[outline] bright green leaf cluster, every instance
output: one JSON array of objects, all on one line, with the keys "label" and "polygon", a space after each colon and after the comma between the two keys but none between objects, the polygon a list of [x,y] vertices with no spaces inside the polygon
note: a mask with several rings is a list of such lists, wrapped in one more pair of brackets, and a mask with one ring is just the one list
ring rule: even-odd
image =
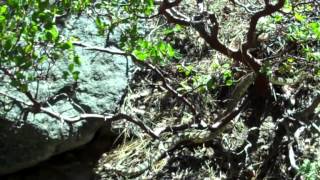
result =
[{"label": "bright green leaf cluster", "polygon": [[313,162],[308,159],[305,159],[300,167],[299,172],[308,180],[315,180],[320,178],[320,161],[315,161]]},{"label": "bright green leaf cluster", "polygon": [[126,1],[120,0],[111,0],[109,1],[103,1],[95,3],[95,11],[99,11],[98,17],[96,18],[95,23],[99,31],[100,35],[106,35],[108,41],[109,36],[114,33],[117,29],[121,29],[120,40],[119,44],[121,48],[130,52],[135,49],[136,41],[144,37],[141,31],[146,27],[142,26],[143,21],[141,17],[147,17],[151,15],[154,11],[154,0],[130,0]]},{"label": "bright green leaf cluster", "polygon": [[154,43],[144,40],[140,39],[137,44],[138,44],[136,48],[133,52],[133,53],[137,58],[139,60],[144,61],[148,59],[152,60],[155,63],[164,63],[175,57],[175,52],[172,46],[169,44],[163,41],[161,41]]},{"label": "bright green leaf cluster", "polygon": [[231,70],[231,65],[228,63],[226,63],[222,65],[219,65],[221,64],[217,62],[214,62],[211,64],[211,68],[215,71],[222,75],[224,83],[225,83],[225,85],[229,86],[233,85],[234,81],[233,78],[233,74]]},{"label": "bright green leaf cluster", "polygon": [[298,3],[295,1],[287,0],[283,10],[287,15],[276,13],[273,17],[273,22],[279,24],[283,27],[284,32],[285,36],[285,40],[289,43],[298,45],[297,49],[299,54],[309,61],[320,61],[320,56],[319,58],[320,50],[319,48],[320,44],[320,22],[318,17],[314,17],[314,6],[310,3]]},{"label": "bright green leaf cluster", "polygon": [[190,65],[187,66],[177,65],[178,72],[182,73],[186,76],[188,77],[194,73],[194,69],[193,71],[194,66]]}]

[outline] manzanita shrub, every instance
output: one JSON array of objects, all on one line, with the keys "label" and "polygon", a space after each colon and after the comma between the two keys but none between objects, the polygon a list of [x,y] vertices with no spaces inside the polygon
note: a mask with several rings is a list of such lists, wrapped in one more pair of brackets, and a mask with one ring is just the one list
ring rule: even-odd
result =
[{"label": "manzanita shrub", "polygon": [[77,80],[79,72],[74,71],[74,65],[80,65],[80,59],[74,52],[72,42],[61,35],[59,32],[56,21],[63,16],[69,13],[79,13],[87,7],[92,2],[89,0],[64,0],[60,1],[38,0],[9,0],[0,2],[0,75],[7,80],[10,85],[22,92],[27,92],[29,83],[44,77],[51,65],[57,61],[62,60],[62,56],[67,56],[70,61],[66,63],[68,67],[69,71],[63,73],[65,78],[70,74]]}]

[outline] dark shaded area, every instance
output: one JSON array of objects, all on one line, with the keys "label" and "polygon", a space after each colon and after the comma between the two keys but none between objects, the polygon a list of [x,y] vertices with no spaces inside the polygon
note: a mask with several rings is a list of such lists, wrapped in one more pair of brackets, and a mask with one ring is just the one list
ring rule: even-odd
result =
[{"label": "dark shaded area", "polygon": [[103,126],[98,132],[92,141],[86,145],[80,148],[67,152],[63,153],[52,158],[34,167],[23,170],[15,173],[0,177],[1,180],[66,180],[97,180],[102,178],[99,175],[95,173],[95,168],[97,167],[98,161],[103,153],[113,148],[113,143],[117,136],[115,133],[111,132],[107,126]]}]

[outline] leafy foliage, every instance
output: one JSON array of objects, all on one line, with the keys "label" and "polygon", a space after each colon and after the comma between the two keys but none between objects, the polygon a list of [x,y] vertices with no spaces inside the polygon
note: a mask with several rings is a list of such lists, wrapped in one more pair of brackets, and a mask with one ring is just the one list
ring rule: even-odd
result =
[{"label": "leafy foliage", "polygon": [[122,26],[122,31],[120,37],[120,44],[121,48],[127,50],[131,52],[136,46],[139,39],[143,38],[143,33],[141,30],[144,28],[140,24],[144,21],[139,18],[149,16],[153,11],[154,5],[152,0],[131,0],[127,1],[121,0],[114,0],[110,1],[105,1],[99,2],[95,4],[95,8],[99,15],[96,19],[96,24],[98,28],[101,35],[106,35],[108,40],[110,34],[114,33],[116,29]]},{"label": "leafy foliage", "polygon": [[62,1],[36,0],[37,1],[29,0],[24,1],[18,0],[10,0],[0,4],[0,52],[1,58],[0,65],[0,69],[4,75],[8,78],[10,84],[14,87],[23,92],[28,92],[28,84],[33,81],[45,78],[45,69],[53,63],[63,58],[67,53],[71,60],[69,63],[69,72],[64,72],[65,78],[71,73],[76,81],[79,73],[74,69],[75,65],[80,65],[79,57],[74,52],[72,42],[64,38],[60,33],[56,21],[59,17],[70,12],[79,12],[91,2],[87,0],[71,1],[66,0]]},{"label": "leafy foliage", "polygon": [[133,53],[139,60],[144,61],[148,59],[153,61],[155,63],[162,63],[166,62],[175,57],[175,52],[171,45],[165,42],[161,41],[160,41],[155,44],[154,43],[143,40],[139,40],[138,42],[138,46],[133,52]]},{"label": "leafy foliage", "polygon": [[293,3],[289,3],[289,0],[284,7],[284,12],[292,16],[287,16],[283,14],[277,13],[273,18],[275,23],[282,24],[288,24],[285,28],[285,35],[288,41],[296,43],[301,44],[300,53],[304,56],[306,56],[306,59],[311,61],[315,60],[316,61],[320,61],[320,54],[319,49],[320,43],[319,45],[320,39],[320,23],[319,19],[316,14],[313,13],[317,11],[317,8],[310,3],[303,3],[296,5]]},{"label": "leafy foliage", "polygon": [[313,162],[308,159],[305,159],[299,170],[302,175],[308,180],[315,180],[320,178],[320,161],[316,162],[317,161]]}]

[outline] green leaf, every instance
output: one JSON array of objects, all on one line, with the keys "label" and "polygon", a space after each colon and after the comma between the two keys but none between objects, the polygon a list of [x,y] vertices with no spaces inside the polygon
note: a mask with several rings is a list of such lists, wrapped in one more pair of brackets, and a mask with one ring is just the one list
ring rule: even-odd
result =
[{"label": "green leaf", "polygon": [[24,79],[25,78],[24,74],[23,74],[20,72],[16,72],[15,75],[16,79]]},{"label": "green leaf", "polygon": [[26,84],[21,84],[19,87],[20,91],[25,92],[29,91],[28,90],[28,85]]},{"label": "green leaf", "polygon": [[280,23],[282,21],[283,17],[284,16],[278,14],[274,16],[274,19],[275,23]]},{"label": "green leaf", "polygon": [[182,26],[178,24],[176,26],[175,24],[174,31],[174,32],[178,32],[182,30]]},{"label": "green leaf", "polygon": [[286,60],[290,63],[292,63],[296,60],[293,58],[289,58]]},{"label": "green leaf", "polygon": [[72,71],[72,76],[74,80],[78,80],[79,78],[79,76],[80,72],[78,71],[74,71],[73,73]]},{"label": "green leaf", "polygon": [[73,72],[74,68],[75,65],[72,63],[70,65],[69,63],[68,70],[71,72]]},{"label": "green leaf", "polygon": [[192,87],[189,86],[187,82],[188,81],[183,81],[179,84],[181,85],[183,89],[187,91],[192,90]]},{"label": "green leaf", "polygon": [[208,82],[207,81],[206,85],[208,89],[212,89],[214,85],[214,79],[212,78],[210,78]]},{"label": "green leaf", "polygon": [[102,22],[100,18],[101,17],[97,17],[95,21],[96,24],[99,28],[102,24]]},{"label": "green leaf", "polygon": [[5,24],[6,20],[6,17],[1,15],[0,16],[0,25]]},{"label": "green leaf", "polygon": [[146,7],[144,11],[144,13],[148,16],[152,14],[154,8],[154,4],[153,0],[147,0],[146,3],[147,6]]},{"label": "green leaf", "polygon": [[314,34],[316,37],[316,38],[320,39],[320,22],[312,22],[307,25],[311,28],[311,30]]},{"label": "green leaf", "polygon": [[297,21],[302,22],[306,19],[306,17],[298,13],[295,13],[294,16]]},{"label": "green leaf", "polygon": [[12,39],[7,39],[5,42],[4,49],[5,47],[5,50],[9,51],[11,49],[13,42],[12,44]]},{"label": "green leaf", "polygon": [[234,82],[230,79],[229,78],[226,82],[227,87],[228,86],[231,86],[233,83]]},{"label": "green leaf", "polygon": [[38,24],[36,23],[32,23],[32,25],[30,29],[30,32],[34,34],[38,31],[39,31]]},{"label": "green leaf", "polygon": [[191,65],[190,65],[186,67],[185,70],[185,75],[187,76],[191,75],[192,71],[193,73],[193,68],[195,68]]},{"label": "green leaf", "polygon": [[20,56],[16,56],[14,60],[14,61],[17,67],[18,65],[18,67],[21,66],[24,61],[24,60],[25,59]]},{"label": "green leaf", "polygon": [[76,55],[75,57],[74,55],[73,61],[75,64],[80,65],[81,65],[81,61],[80,57]]},{"label": "green leaf", "polygon": [[66,42],[61,45],[61,49],[65,50],[70,49],[74,48],[73,47],[73,45],[71,41],[68,41]]},{"label": "green leaf", "polygon": [[35,79],[35,77],[33,75],[29,75],[27,78],[28,81],[34,81]]},{"label": "green leaf", "polygon": [[49,1],[47,0],[38,0],[39,9],[42,10],[46,9],[48,6],[49,5]]},{"label": "green leaf", "polygon": [[161,32],[165,35],[168,35],[174,32],[175,31],[171,28],[167,28]]},{"label": "green leaf", "polygon": [[168,44],[167,49],[167,53],[170,58],[171,56],[171,58],[175,56],[175,51],[170,44]]},{"label": "green leaf", "polygon": [[138,50],[134,50],[133,53],[136,57],[138,60],[145,61],[149,56],[150,55],[146,53]]},{"label": "green leaf", "polygon": [[8,6],[6,5],[1,5],[0,8],[0,15],[8,13],[7,12]]},{"label": "green leaf", "polygon": [[42,55],[38,60],[39,65],[40,64],[43,64],[48,58],[46,55]]},{"label": "green leaf", "polygon": [[54,59],[58,59],[62,56],[61,52],[53,52],[51,55],[52,58]]},{"label": "green leaf", "polygon": [[53,12],[46,10],[45,11],[38,13],[33,14],[36,16],[32,18],[36,20],[41,20],[39,21],[43,23],[47,26],[52,26],[54,23],[53,24],[54,16]]},{"label": "green leaf", "polygon": [[228,78],[232,77],[232,73],[231,70],[227,69],[229,70],[225,70],[224,69],[223,74],[224,79],[228,79]]},{"label": "green leaf", "polygon": [[14,87],[18,87],[20,84],[21,83],[17,80],[13,79],[10,81],[10,85]]},{"label": "green leaf", "polygon": [[320,62],[320,51],[318,52],[311,52],[307,53],[307,59],[310,60],[316,61]]},{"label": "green leaf", "polygon": [[56,25],[54,25],[51,27],[52,28],[46,31],[46,36],[47,40],[51,41],[52,42],[56,41],[59,35],[58,29],[57,29]]},{"label": "green leaf", "polygon": [[102,35],[103,35],[107,27],[106,23],[101,20],[100,17],[97,17],[95,21],[95,23],[99,31],[99,34]]},{"label": "green leaf", "polygon": [[150,48],[151,44],[151,43],[145,40],[139,39],[138,42],[139,46],[143,49],[147,49]]},{"label": "green leaf", "polygon": [[283,11],[287,13],[290,13],[292,10],[293,9],[291,5],[288,0],[287,0],[284,6]]},{"label": "green leaf", "polygon": [[21,68],[25,70],[26,70],[32,66],[33,62],[31,60],[27,60],[22,64]]},{"label": "green leaf", "polygon": [[13,8],[18,8],[19,4],[19,0],[7,0],[8,5],[12,7]]},{"label": "green leaf", "polygon": [[230,68],[230,64],[226,63],[227,64],[223,64],[222,67],[226,69],[229,69]]},{"label": "green leaf", "polygon": [[166,48],[167,50],[166,46],[167,47],[165,43],[164,42],[160,42],[158,45],[158,47],[161,53],[164,53],[162,54],[166,53]]},{"label": "green leaf", "polygon": [[25,53],[29,54],[30,53],[33,51],[33,46],[30,44],[24,47],[24,49]]},{"label": "green leaf", "polygon": [[67,71],[63,71],[63,78],[66,79],[68,78],[69,74],[69,72]]}]

